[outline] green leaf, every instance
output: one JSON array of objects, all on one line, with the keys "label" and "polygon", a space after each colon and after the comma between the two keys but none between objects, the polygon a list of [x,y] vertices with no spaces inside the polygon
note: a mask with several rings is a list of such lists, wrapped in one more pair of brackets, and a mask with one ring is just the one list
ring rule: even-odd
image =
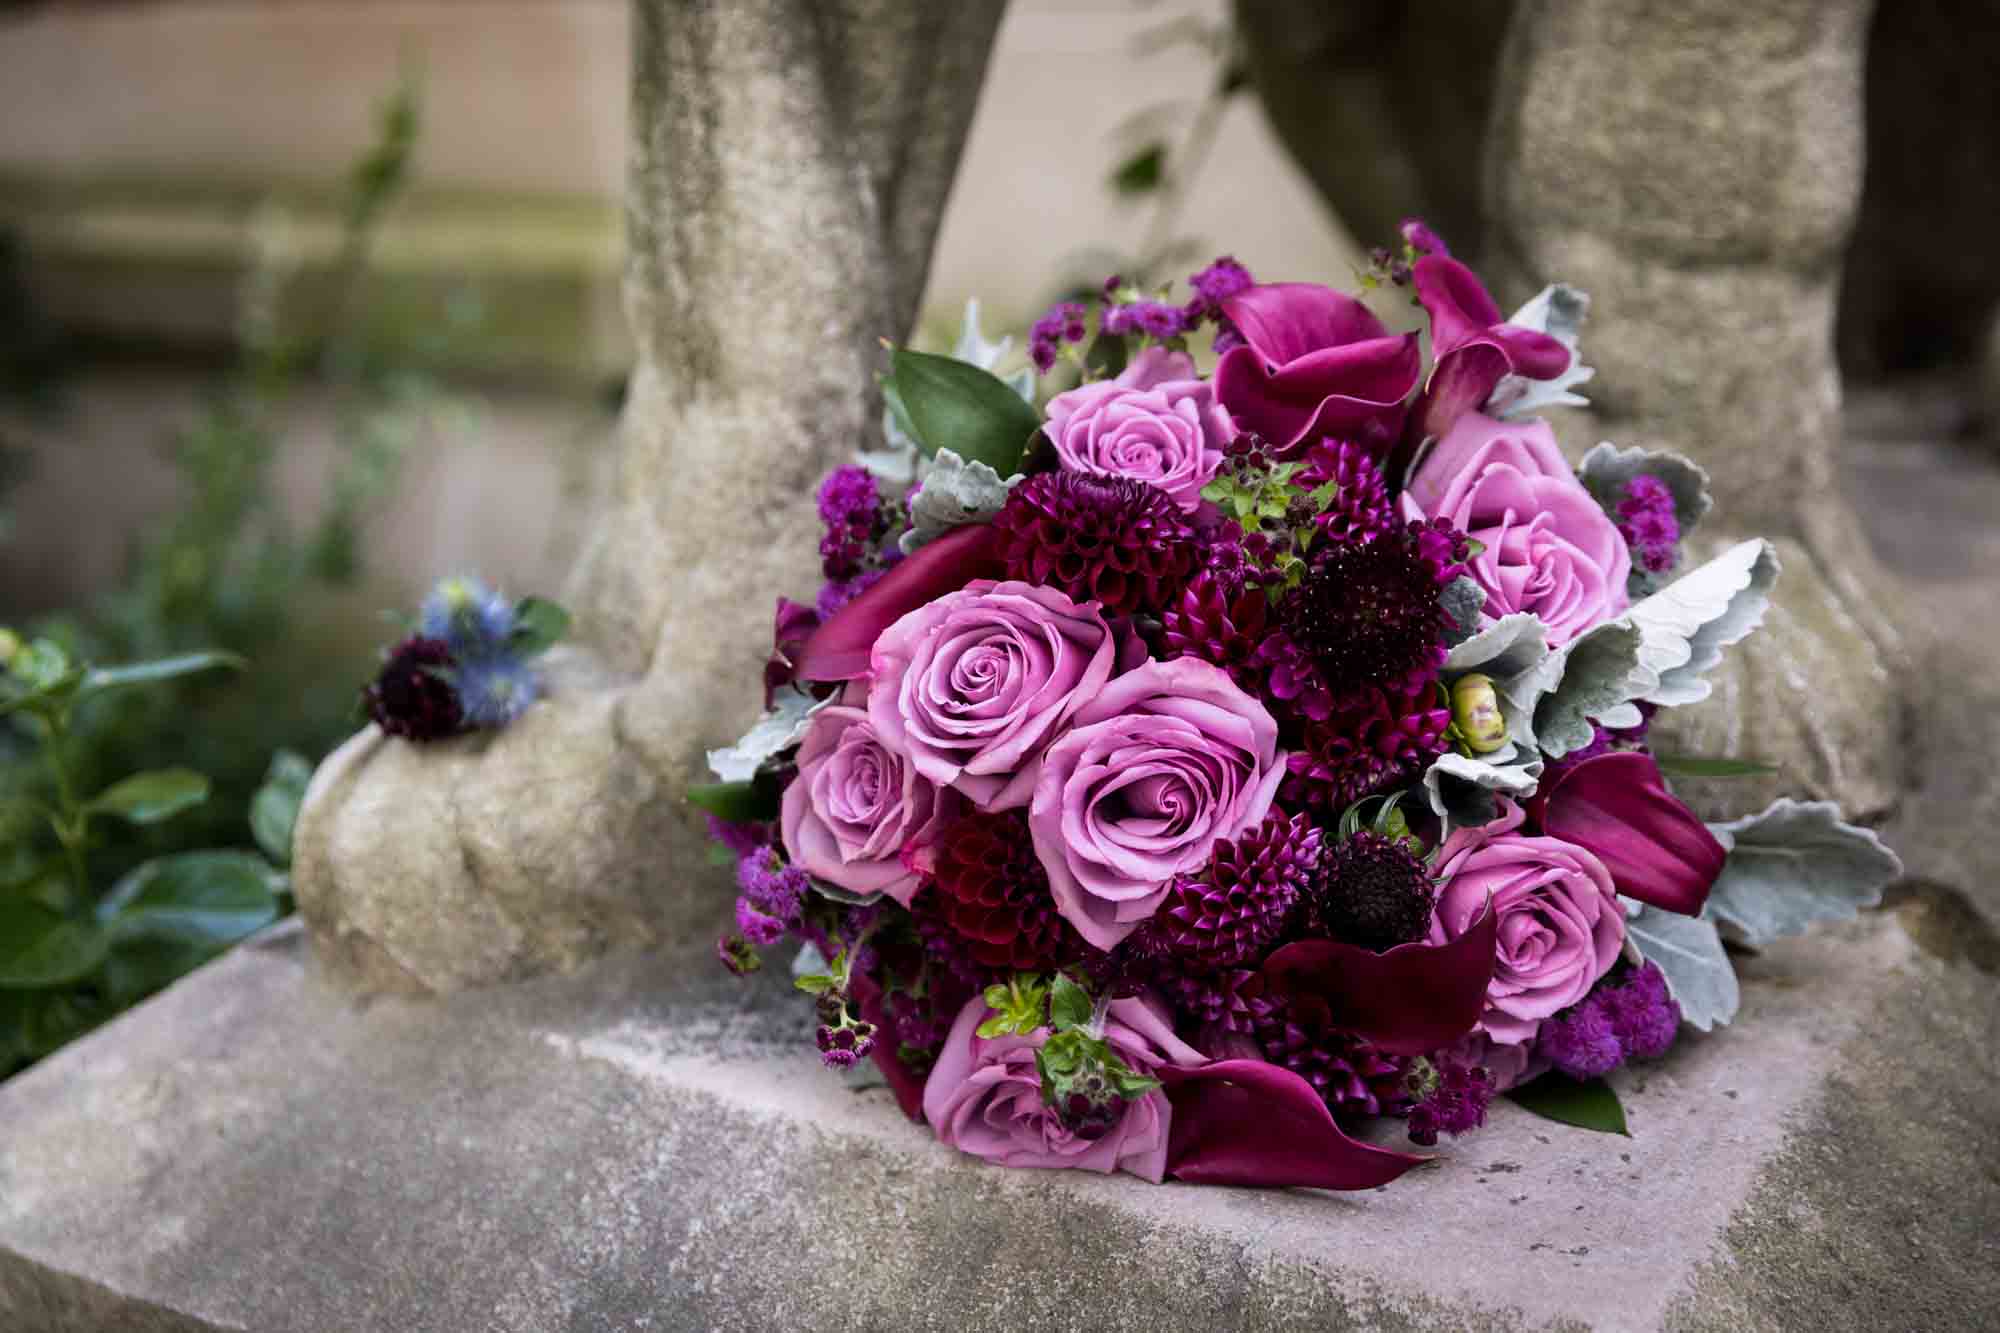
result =
[{"label": "green leaf", "polygon": [[117,782],[90,800],[85,808],[92,813],[112,815],[135,824],[151,824],[161,822],[206,800],[210,792],[210,781],[203,775],[185,768],[173,768],[136,774]]},{"label": "green leaf", "polygon": [[986,1038],[1008,1035],[1028,1035],[1045,1025],[1048,989],[1041,978],[1033,974],[1016,974],[1008,983],[990,985],[983,994],[983,1001],[996,1012],[978,1026],[977,1035]]},{"label": "green leaf", "polygon": [[517,626],[509,637],[507,646],[524,656],[534,656],[546,651],[567,634],[571,621],[567,612],[555,602],[536,597],[528,597],[521,600],[516,607]]},{"label": "green leaf", "polygon": [[825,974],[808,974],[795,977],[794,984],[796,989],[811,994],[821,994],[833,989],[836,983],[834,978]]},{"label": "green leaf", "polygon": [[1630,1136],[1622,1105],[1609,1084],[1602,1077],[1579,1082],[1552,1071],[1506,1094],[1526,1110],[1550,1120],[1596,1131]]},{"label": "green leaf", "polygon": [[247,666],[247,660],[234,654],[221,652],[200,652],[107,668],[92,668],[84,676],[79,694],[87,696],[118,688],[157,683],[220,668],[239,670]]},{"label": "green leaf", "polygon": [[254,795],[250,810],[250,826],[257,844],[272,861],[281,866],[289,865],[294,826],[313,768],[302,756],[285,749],[274,756],[264,783]]},{"label": "green leaf", "polygon": [[1779,771],[1776,765],[1761,762],[1727,758],[1692,756],[1655,752],[1653,756],[1661,773],[1670,777],[1697,778],[1735,778],[1770,775]]},{"label": "green leaf", "polygon": [[1163,182],[1165,171],[1166,149],[1163,143],[1156,142],[1145,145],[1116,167],[1109,178],[1109,182],[1114,190],[1123,195],[1138,195],[1157,190]]},{"label": "green leaf", "polygon": [[61,646],[50,639],[37,639],[18,648],[8,663],[6,673],[0,676],[0,717],[24,710],[50,715],[61,711],[74,697],[86,674],[82,666],[74,664]]},{"label": "green leaf", "polygon": [[1089,345],[1085,354],[1085,367],[1094,373],[1108,378],[1114,377],[1123,372],[1129,362],[1129,345],[1123,336],[1105,334],[1100,332]]},{"label": "green leaf", "polygon": [[1050,1002],[1050,1018],[1052,1026],[1059,1032],[1088,1025],[1093,1011],[1093,1001],[1088,992],[1067,976],[1058,974],[1052,988]]},{"label": "green leaf", "polygon": [[779,812],[776,796],[761,785],[748,781],[707,784],[694,784],[688,790],[689,802],[725,821],[743,823],[765,821],[776,818]]},{"label": "green leaf", "polygon": [[950,358],[897,348],[892,355],[891,383],[914,427],[914,436],[928,455],[949,447],[964,460],[985,462],[1003,479],[1017,473],[1029,440],[1041,427],[1041,415],[995,375],[978,367]]},{"label": "green leaf", "polygon": [[0,988],[37,988],[61,985],[87,975],[103,961],[110,944],[109,934],[95,921],[65,917],[32,902],[16,902],[0,911]]},{"label": "green leaf", "polygon": [[123,877],[98,907],[98,919],[121,938],[142,935],[163,935],[216,946],[230,944],[269,923],[279,913],[272,869],[259,857],[248,852],[211,850],[175,854],[146,862]]}]

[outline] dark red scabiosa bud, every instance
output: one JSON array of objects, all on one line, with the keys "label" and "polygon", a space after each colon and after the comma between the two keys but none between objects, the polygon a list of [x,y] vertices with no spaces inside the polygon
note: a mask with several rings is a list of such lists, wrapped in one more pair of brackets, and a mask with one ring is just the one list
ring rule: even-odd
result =
[{"label": "dark red scabiosa bud", "polygon": [[364,699],[370,718],[386,732],[418,743],[454,736],[464,730],[464,714],[458,692],[446,675],[456,665],[452,654],[442,640],[415,635],[395,645],[374,681],[364,689]]}]

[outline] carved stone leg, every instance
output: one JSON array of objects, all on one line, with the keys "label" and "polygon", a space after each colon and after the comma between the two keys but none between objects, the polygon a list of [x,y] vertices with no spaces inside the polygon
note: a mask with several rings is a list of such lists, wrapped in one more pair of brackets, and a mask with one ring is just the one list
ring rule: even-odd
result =
[{"label": "carved stone leg", "polygon": [[358,988],[446,991],[570,967],[611,947],[712,925],[722,901],[682,795],[706,748],[728,742],[753,717],[775,595],[813,583],[812,483],[867,438],[880,416],[877,339],[913,322],[935,231],[980,87],[1002,0],[939,5],[922,0],[635,0],[627,303],[639,355],[624,417],[615,487],[566,594],[578,624],[578,646],[552,662],[550,696],[504,732],[418,748],[366,731],[335,753],[316,780],[297,828],[295,891],[324,967]]},{"label": "carved stone leg", "polygon": [[1557,278],[1590,291],[1594,308],[1584,342],[1600,436],[1687,453],[1711,472],[1718,506],[1707,541],[1753,533],[1779,537],[1784,570],[1766,629],[1731,653],[1709,704],[1677,711],[1661,746],[1692,753],[1733,753],[1782,765],[1773,779],[1694,786],[1694,801],[1740,811],[1781,790],[1837,800],[1861,819],[1885,814],[1903,785],[1903,644],[1889,609],[1894,601],[1832,482],[1841,395],[1832,337],[1840,263],[1861,187],[1863,59],[1869,0],[1776,0],[1772,3],[1527,0],[1518,7],[1500,72],[1487,163],[1489,268],[1497,286],[1516,296]]}]

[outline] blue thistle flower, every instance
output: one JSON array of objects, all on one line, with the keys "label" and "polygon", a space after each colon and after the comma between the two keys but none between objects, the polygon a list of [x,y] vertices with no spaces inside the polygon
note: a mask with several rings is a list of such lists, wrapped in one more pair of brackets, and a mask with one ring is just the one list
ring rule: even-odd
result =
[{"label": "blue thistle flower", "polygon": [[454,678],[466,723],[474,727],[493,728],[503,727],[521,715],[540,695],[540,680],[527,661],[503,654],[489,654],[462,660]]},{"label": "blue thistle flower", "polygon": [[513,606],[507,599],[474,577],[455,576],[442,579],[425,599],[420,610],[420,634],[444,641],[455,656],[462,660],[501,654],[518,621]]}]

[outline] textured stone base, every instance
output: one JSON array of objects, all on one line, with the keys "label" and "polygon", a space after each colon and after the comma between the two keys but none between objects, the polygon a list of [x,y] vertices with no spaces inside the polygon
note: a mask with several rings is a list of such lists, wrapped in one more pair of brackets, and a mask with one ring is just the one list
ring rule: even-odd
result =
[{"label": "textured stone base", "polygon": [[1903,1327],[1975,1327],[2000,1297],[1992,1250],[2000,1225],[2000,1186],[1981,1147],[1995,1138],[1992,980],[1923,955],[1895,918],[1881,916],[1747,963],[1743,1021],[1622,1082],[1634,1134],[1629,1140],[1555,1126],[1504,1105],[1486,1130],[1390,1188],[1365,1194],[1263,1193],[988,1168],[950,1152],[901,1119],[885,1089],[853,1086],[815,1068],[783,976],[735,984],[698,958],[625,957],[581,975],[435,1002],[380,1000],[356,1009],[310,977],[296,927],[280,928],[0,1089],[0,1327],[31,1333],[76,1329],[443,1330],[798,1328]]}]

